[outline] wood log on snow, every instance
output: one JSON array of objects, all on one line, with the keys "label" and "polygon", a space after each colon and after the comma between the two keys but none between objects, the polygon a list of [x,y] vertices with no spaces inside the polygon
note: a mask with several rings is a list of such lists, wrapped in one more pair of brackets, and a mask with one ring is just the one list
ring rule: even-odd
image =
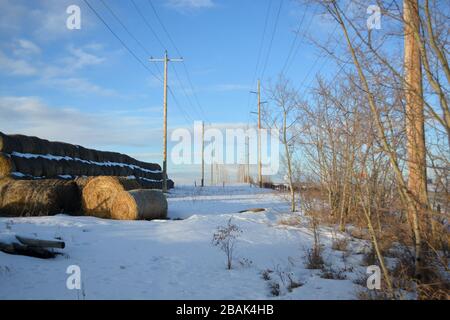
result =
[{"label": "wood log on snow", "polygon": [[50,258],[54,257],[57,253],[48,249],[49,248],[58,248],[62,249],[65,247],[65,243],[63,241],[47,240],[26,237],[18,235],[14,235],[12,232],[7,234],[0,234],[0,251],[11,254],[23,255],[41,258]]},{"label": "wood log on snow", "polygon": [[161,190],[138,189],[138,190],[123,191],[118,193],[113,202],[111,213],[114,219],[129,220],[143,219],[147,220],[156,219],[165,219],[167,216],[167,211],[168,205],[166,197]]},{"label": "wood log on snow", "polygon": [[112,204],[118,193],[127,190],[138,189],[140,186],[136,180],[109,176],[99,176],[97,177],[93,177],[87,182],[82,190],[82,207],[85,215],[93,216],[101,218],[117,219],[112,214]]},{"label": "wood log on snow", "polygon": [[24,236],[16,235],[17,240],[19,240],[22,244],[34,247],[51,248],[61,248],[61,249],[65,248],[65,244],[63,241],[47,240],[37,239],[25,237]]}]

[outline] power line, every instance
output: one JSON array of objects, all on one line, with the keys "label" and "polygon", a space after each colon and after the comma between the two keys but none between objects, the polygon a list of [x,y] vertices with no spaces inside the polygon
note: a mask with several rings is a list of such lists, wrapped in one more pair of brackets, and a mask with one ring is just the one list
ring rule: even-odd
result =
[{"label": "power line", "polygon": [[[264,41],[266,33],[269,17],[271,7],[272,3],[272,0],[269,0],[264,21],[264,25],[261,39],[258,51],[257,60],[253,76],[251,81],[251,86],[253,86],[256,79],[256,78],[260,63],[262,51],[263,51]],[[250,114],[250,97],[252,96],[249,91],[247,98],[247,107],[248,111],[247,118],[247,125],[249,124]]]},{"label": "power line", "polygon": [[182,82],[176,69],[173,65],[172,68],[174,72],[175,76],[177,80],[180,85],[181,89],[182,89],[187,100],[190,105],[191,105],[192,109],[196,111],[197,115],[201,118],[201,116],[195,108],[187,92],[185,87]]},{"label": "power line", "polygon": [[[108,24],[100,15],[96,9],[90,4],[88,0],[83,0],[90,9],[95,15],[106,27],[114,36],[121,44],[134,59],[156,79],[160,82],[164,81],[156,75],[153,70],[152,70],[133,52],[126,44],[114,31]],[[192,122],[188,120],[189,115],[182,109],[171,88],[168,86],[168,90],[174,101],[176,106],[181,112],[183,117],[188,125]]]},{"label": "power line", "polygon": [[268,61],[270,60],[270,56],[272,48],[273,42],[278,25],[279,19],[280,14],[283,3],[284,0],[281,0],[278,9],[274,26],[271,37],[267,54],[264,65],[262,73],[260,78],[263,78],[267,67]]},{"label": "power line", "polygon": [[164,50],[168,50],[167,49],[165,45],[161,40],[151,25],[142,13],[140,9],[136,4],[134,0],[131,0],[132,3],[137,12],[144,22],[147,27],[151,32],[156,39]]},{"label": "power line", "polygon": [[[305,38],[307,33],[318,10],[317,6],[316,9],[310,16],[311,16],[306,28],[303,32],[301,36],[301,40],[300,40],[296,46],[296,41],[300,39],[299,37],[301,28],[305,20],[307,9],[305,10],[300,22],[298,30],[296,33],[296,36],[293,41],[288,55],[282,69],[282,74],[286,74],[289,70],[298,53],[301,46],[303,42],[302,42]],[[310,4],[311,3],[308,3],[307,8],[309,8]],[[295,51],[294,49],[295,46]]]},{"label": "power line", "polygon": [[125,43],[112,29],[107,23],[91,5],[88,1],[89,0],[83,0],[86,4],[93,12],[97,17],[107,28],[121,44],[133,57],[138,63],[148,71],[159,81],[161,81],[161,79],[141,60]]},{"label": "power line", "polygon": [[[183,56],[182,55],[175,42],[168,31],[158,13],[152,1],[148,0],[148,2],[154,13],[157,19],[163,30],[167,36],[170,42],[179,56]],[[204,118],[206,118],[206,116],[203,108],[199,100],[192,82],[190,74],[188,70],[185,62],[183,60],[182,64],[187,77],[188,83],[192,91],[193,96],[194,94],[194,99],[200,111]]]},{"label": "power line", "polygon": [[[104,0],[100,0],[105,8],[110,12],[110,13],[122,27],[127,33],[130,37],[134,39],[134,40],[143,51],[149,56],[151,55],[150,51],[146,48],[138,38],[133,35],[122,21],[118,16],[107,4]],[[158,73],[160,71],[157,67],[156,69]],[[162,78],[160,78],[158,79],[162,82],[163,81]]]},{"label": "power line", "polygon": [[254,73],[252,80],[252,86],[257,76],[257,70],[258,70],[261,58],[262,51],[264,43],[265,36],[267,28],[269,15],[271,7],[272,1],[273,0],[270,0],[267,8],[262,36],[259,48],[258,53],[257,61]]}]

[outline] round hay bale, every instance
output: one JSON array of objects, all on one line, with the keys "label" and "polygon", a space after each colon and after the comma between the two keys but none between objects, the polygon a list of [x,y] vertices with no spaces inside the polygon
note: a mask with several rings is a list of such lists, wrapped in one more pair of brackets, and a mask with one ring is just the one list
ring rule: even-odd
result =
[{"label": "round hay bale", "polygon": [[104,167],[106,171],[109,174],[107,175],[117,176],[121,176],[117,173],[119,173],[119,170],[117,166],[110,165],[112,166],[106,166]]},{"label": "round hay bale", "polygon": [[14,163],[9,155],[3,154],[0,153],[0,178],[6,177],[16,170],[15,167]]},{"label": "round hay bale", "polygon": [[64,174],[67,174],[73,176],[71,177],[76,177],[81,175],[80,172],[80,167],[79,162],[70,160],[63,160],[64,168]]},{"label": "round hay bale", "polygon": [[58,167],[59,165],[58,160],[51,160],[43,158],[40,159],[42,159],[43,167],[43,172],[42,176],[46,177],[47,178],[53,178],[58,176],[57,172],[59,171],[63,171],[59,168]]},{"label": "round hay bale", "polygon": [[55,168],[55,177],[57,177],[61,175],[72,175],[68,172],[67,167],[68,167],[66,163],[68,162],[65,160],[55,160],[54,159],[53,164]]},{"label": "round hay bale", "polygon": [[116,177],[106,176],[100,176],[98,177],[93,177],[87,182],[82,191],[82,205],[85,215],[95,216],[101,218],[111,218],[111,212],[112,204],[118,192],[139,188],[139,184],[135,181]]},{"label": "round hay bale", "polygon": [[100,166],[93,164],[87,164],[86,168],[87,170],[87,176],[99,176],[104,175],[102,170]]},{"label": "round hay bale", "polygon": [[80,146],[78,149],[79,153],[79,158],[83,160],[92,161],[96,161],[95,152],[94,150],[88,149]]},{"label": "round hay bale", "polygon": [[50,141],[31,136],[17,135],[18,140],[19,140],[22,147],[22,153],[38,154],[42,154],[44,155],[49,153],[49,149]]},{"label": "round hay bale", "polygon": [[137,178],[143,190],[144,189],[162,189],[162,183],[160,182],[153,181],[149,181]]},{"label": "round hay bale", "polygon": [[117,176],[121,176],[125,177],[128,176],[128,172],[127,167],[123,166],[116,166],[117,174]]},{"label": "round hay bale", "polygon": [[26,158],[14,156],[11,157],[11,158],[15,165],[16,171],[26,175],[29,175],[33,177],[40,177],[45,176],[44,167],[44,163],[45,159],[39,157],[35,158]]},{"label": "round hay bale", "polygon": [[17,136],[13,135],[7,135],[3,133],[0,132],[0,152],[8,153],[17,152],[22,152],[22,148]]},{"label": "round hay bale", "polygon": [[141,189],[139,190],[123,191],[118,193],[113,202],[112,207],[111,216],[113,219],[126,220],[130,220],[143,219],[147,220],[156,219],[163,219],[167,217],[167,212],[168,204],[165,196],[160,190],[145,190]]},{"label": "round hay bale", "polygon": [[46,154],[50,154],[56,156],[66,156],[65,144],[61,142],[51,142],[48,144],[48,148]]},{"label": "round hay bale", "polygon": [[33,216],[52,215],[60,213],[67,213],[71,214],[79,211],[81,204],[81,198],[77,186],[74,181],[68,181],[53,179],[26,180],[0,179],[0,192],[2,196],[0,199],[0,216]]},{"label": "round hay bale", "polygon": [[62,156],[66,156],[72,158],[78,157],[77,156],[77,150],[76,146],[68,143],[60,142],[59,143],[62,150]]}]

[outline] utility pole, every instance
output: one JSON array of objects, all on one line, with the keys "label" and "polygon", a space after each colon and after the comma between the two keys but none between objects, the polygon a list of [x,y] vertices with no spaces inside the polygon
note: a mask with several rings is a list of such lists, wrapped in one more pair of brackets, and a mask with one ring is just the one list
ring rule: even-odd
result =
[{"label": "utility pole", "polygon": [[249,138],[247,134],[246,137],[246,170],[247,168],[246,177],[246,182],[249,183],[250,183],[250,164],[249,145]]},{"label": "utility pole", "polygon": [[202,169],[201,167],[202,172],[201,183],[201,187],[204,187],[204,164],[205,166],[204,159],[204,137],[205,129],[204,122],[202,122]]},{"label": "utility pole", "polygon": [[267,102],[261,102],[260,80],[258,78],[257,87],[257,92],[251,91],[251,93],[257,94],[258,108],[258,113],[257,111],[258,117],[258,173],[259,187],[262,188],[263,184],[262,177],[262,173],[261,152],[261,104],[265,103]]},{"label": "utility pole", "polygon": [[167,93],[168,73],[167,71],[168,67],[168,62],[180,62],[184,60],[182,58],[176,59],[169,59],[168,56],[167,49],[165,52],[164,58],[160,59],[156,59],[152,57],[150,59],[151,62],[164,62],[164,95],[163,128],[163,182],[162,191],[167,193]]},{"label": "utility pole", "polygon": [[258,171],[259,183],[259,187],[262,188],[262,174],[261,155],[261,107],[260,88],[260,81],[258,78]]}]

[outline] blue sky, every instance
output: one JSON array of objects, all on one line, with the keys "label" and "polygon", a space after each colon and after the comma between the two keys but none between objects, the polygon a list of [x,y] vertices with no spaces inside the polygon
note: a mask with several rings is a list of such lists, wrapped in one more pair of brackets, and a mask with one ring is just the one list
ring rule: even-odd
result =
[{"label": "blue sky", "polygon": [[[36,135],[48,139],[80,144],[89,147],[127,153],[142,160],[161,163],[162,135],[162,84],[135,60],[82,0],[56,0],[36,1],[0,0],[0,132]],[[229,124],[254,124],[256,118],[249,113],[256,109],[256,99],[248,92],[255,89],[257,77],[262,77],[263,88],[272,79],[276,79],[285,64],[298,28],[309,33],[305,38],[301,32],[294,45],[286,74],[298,86],[303,82],[308,85],[318,70],[335,70],[334,62],[326,59],[314,65],[319,51],[307,38],[313,36],[320,39],[332,33],[335,25],[316,8],[294,0],[283,0],[278,21],[279,0],[152,0],[153,5],[176,46],[185,60],[185,64],[173,63],[169,68],[169,83],[178,103],[169,95],[169,128],[192,127],[195,119],[222,126]],[[148,0],[134,0],[140,11],[160,39],[155,38],[130,0],[104,0],[152,56],[161,57],[167,47],[170,56],[178,57],[177,52],[155,16]],[[148,62],[149,56],[127,33],[99,0],[88,1],[132,51],[156,74],[160,74],[163,65]],[[81,8],[81,30],[69,30],[66,26],[66,8],[73,3]],[[183,181],[188,182],[198,175],[199,167],[177,167],[169,164],[169,169]],[[268,11],[268,19],[264,35],[265,18]],[[268,49],[274,34],[270,54]]]}]

